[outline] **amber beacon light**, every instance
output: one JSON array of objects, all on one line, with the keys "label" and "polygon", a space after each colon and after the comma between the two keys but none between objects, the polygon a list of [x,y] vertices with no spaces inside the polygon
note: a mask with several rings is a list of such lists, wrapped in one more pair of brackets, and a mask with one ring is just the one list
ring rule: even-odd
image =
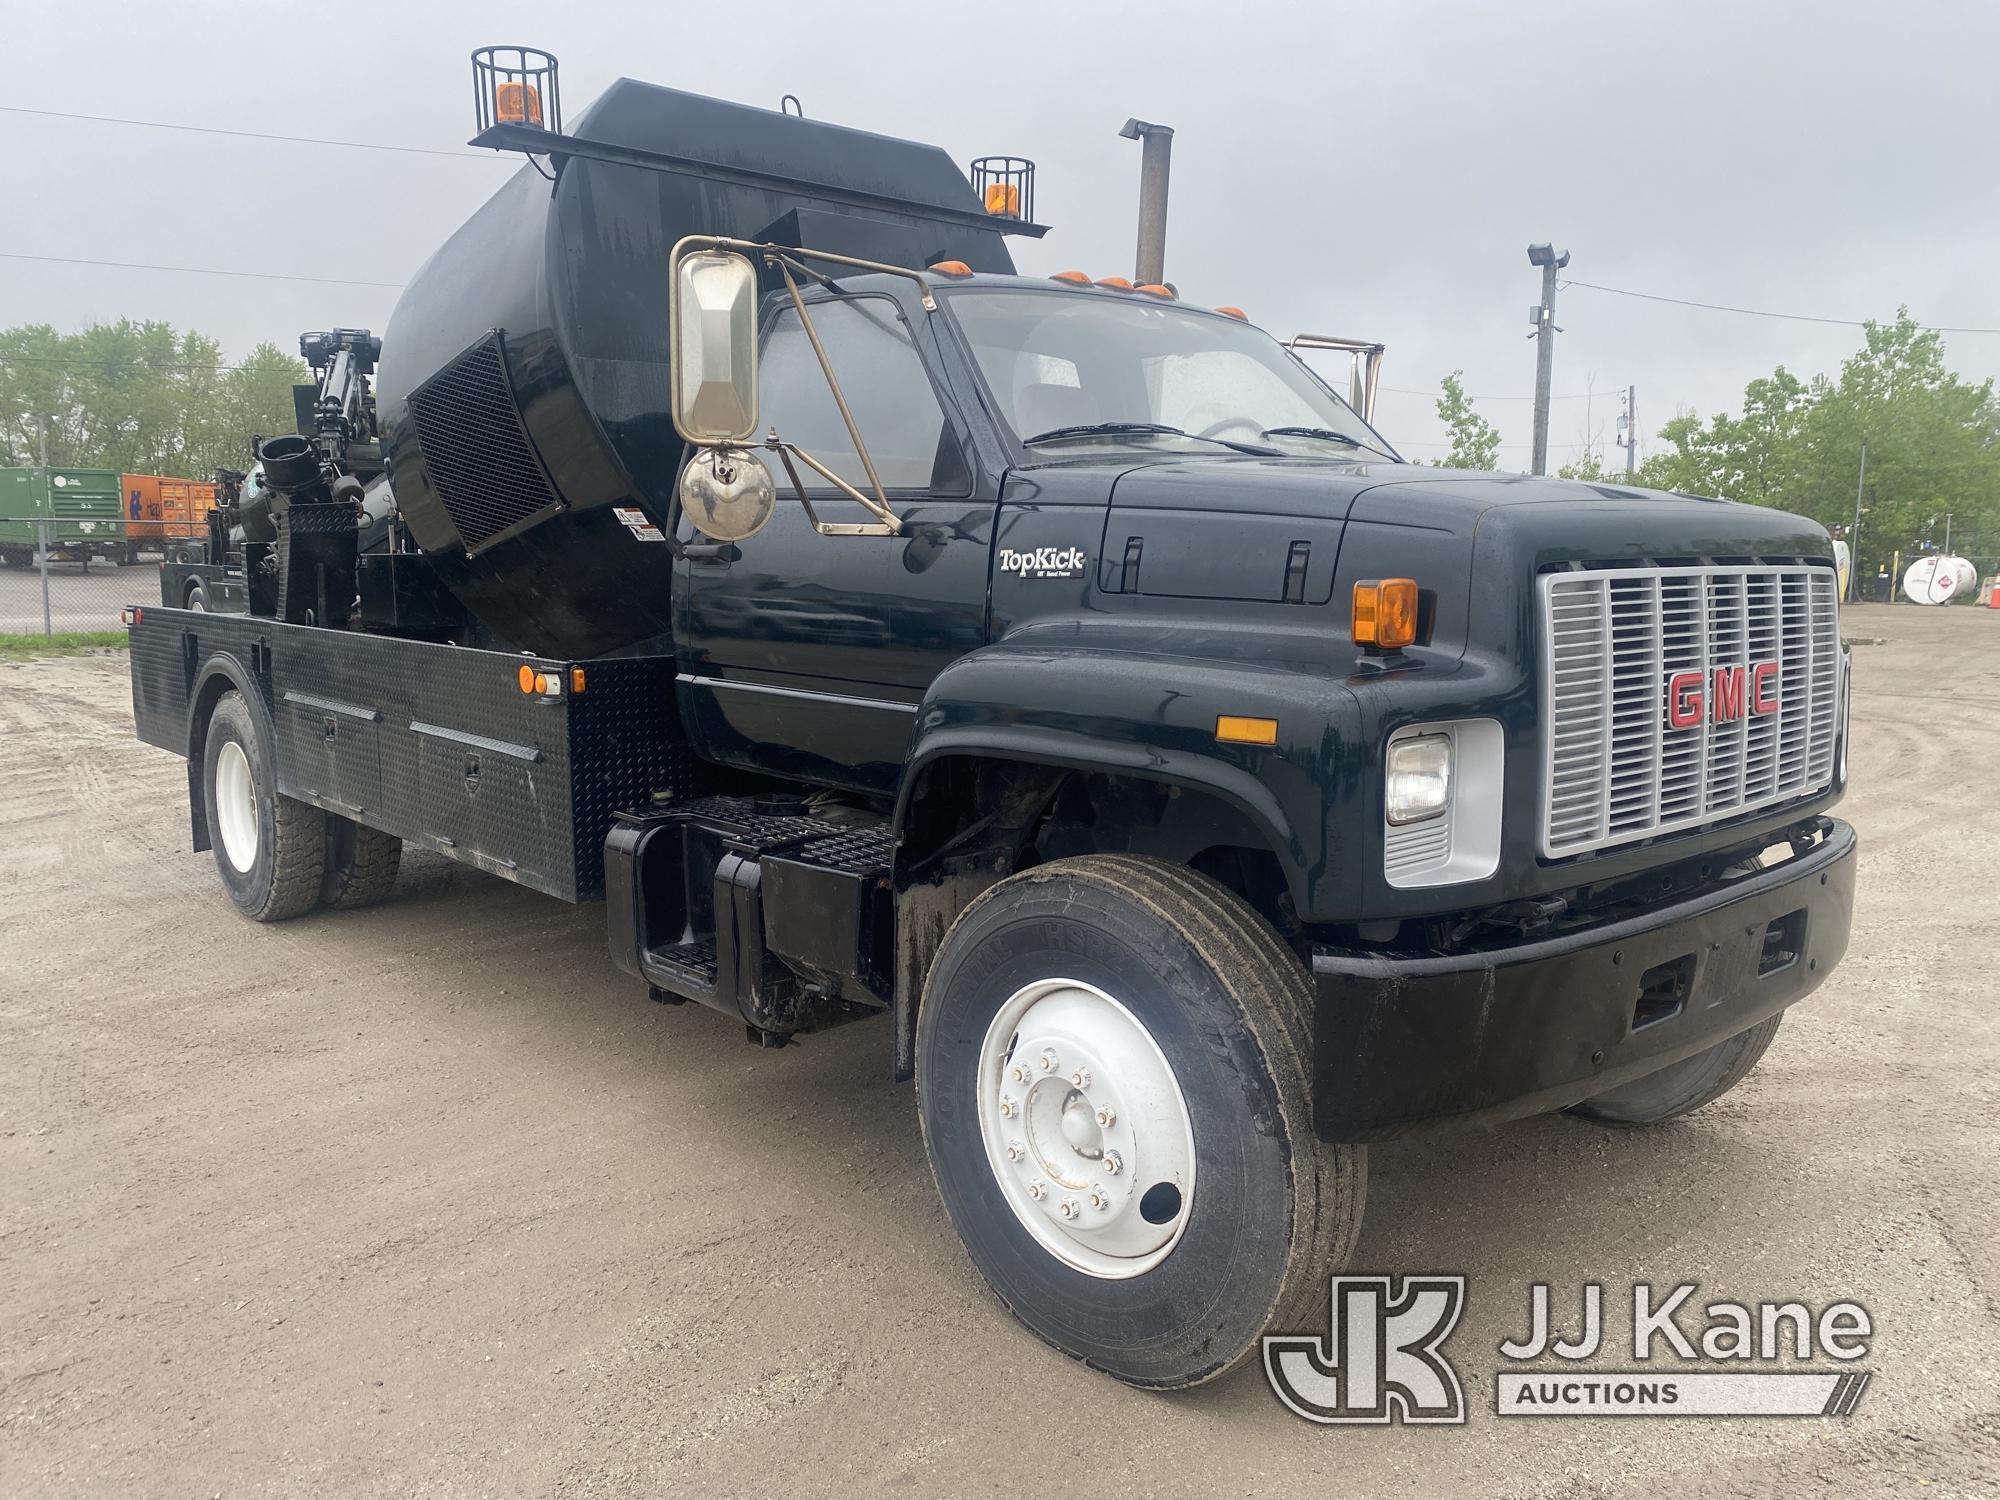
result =
[{"label": "amber beacon light", "polygon": [[532,47],[505,45],[480,48],[472,54],[476,123],[480,133],[495,125],[512,125],[561,133],[559,66],[554,54]]},{"label": "amber beacon light", "polygon": [[1399,649],[1413,644],[1417,638],[1418,588],[1414,580],[1405,577],[1357,582],[1354,588],[1352,610],[1352,639],[1356,645],[1381,649]]}]

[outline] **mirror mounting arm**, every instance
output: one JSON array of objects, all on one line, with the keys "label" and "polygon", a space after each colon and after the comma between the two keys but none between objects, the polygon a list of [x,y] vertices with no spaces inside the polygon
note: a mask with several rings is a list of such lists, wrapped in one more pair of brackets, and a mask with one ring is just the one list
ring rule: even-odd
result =
[{"label": "mirror mounting arm", "polygon": [[888,528],[886,534],[874,526],[856,530],[834,523],[822,523],[813,512],[786,447],[779,444],[773,428],[766,444],[778,451],[815,529],[822,535],[862,535],[895,534],[901,530],[871,457],[795,279],[793,269],[795,263],[790,257],[775,253],[766,258],[778,268],[855,451],[868,478],[872,499],[836,476],[802,450],[796,451],[812,468],[862,504],[878,518],[879,526]]},{"label": "mirror mounting arm", "polygon": [[[771,428],[763,446],[777,453],[808,520],[818,534],[825,536],[890,536],[902,534],[902,522],[888,506],[885,500],[878,503],[841,478],[803,449],[780,440],[775,430]],[[812,505],[794,462],[794,456],[878,518],[875,523],[839,523],[821,521]]]}]

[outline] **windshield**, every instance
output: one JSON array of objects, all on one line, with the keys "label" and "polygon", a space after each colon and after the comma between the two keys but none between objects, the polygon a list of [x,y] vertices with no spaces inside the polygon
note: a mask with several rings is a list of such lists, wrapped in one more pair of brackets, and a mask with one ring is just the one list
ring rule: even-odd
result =
[{"label": "windshield", "polygon": [[1228,318],[1197,313],[1139,296],[1114,298],[1026,289],[964,289],[950,294],[947,306],[970,344],[983,376],[1011,430],[1025,444],[1052,455],[1074,445],[1105,444],[1284,454],[1393,456],[1382,438],[1266,333]]}]

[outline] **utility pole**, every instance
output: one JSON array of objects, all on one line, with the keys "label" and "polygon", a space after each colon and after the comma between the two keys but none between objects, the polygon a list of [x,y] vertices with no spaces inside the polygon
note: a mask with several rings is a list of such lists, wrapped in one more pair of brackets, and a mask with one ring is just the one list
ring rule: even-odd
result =
[{"label": "utility pole", "polygon": [[1860,597],[1859,587],[1860,565],[1859,542],[1863,509],[1862,503],[1865,486],[1866,460],[1867,449],[1865,436],[1861,444],[1859,474],[1858,472],[1854,519],[1849,538],[1850,558],[1850,602],[1858,602]]},{"label": "utility pole", "polygon": [[1547,473],[1549,413],[1554,351],[1554,335],[1558,330],[1554,322],[1557,272],[1570,262],[1568,251],[1557,254],[1549,243],[1529,245],[1527,253],[1531,264],[1542,268],[1542,299],[1529,313],[1538,343],[1533,440],[1532,472],[1540,476]]},{"label": "utility pole", "polygon": [[1628,476],[1634,475],[1636,468],[1637,424],[1636,413],[1636,386],[1628,386],[1619,423],[1619,445],[1625,449],[1625,471]]},{"label": "utility pole", "polygon": [[1164,257],[1173,128],[1130,118],[1119,132],[1122,137],[1142,141],[1142,156],[1135,278],[1138,286],[1164,283]]},{"label": "utility pole", "polygon": [[37,531],[38,543],[38,563],[45,637],[53,636],[49,575],[51,537],[47,516],[51,508],[47,445],[47,415],[38,414],[38,453],[41,471],[40,482],[43,515],[38,519]]}]

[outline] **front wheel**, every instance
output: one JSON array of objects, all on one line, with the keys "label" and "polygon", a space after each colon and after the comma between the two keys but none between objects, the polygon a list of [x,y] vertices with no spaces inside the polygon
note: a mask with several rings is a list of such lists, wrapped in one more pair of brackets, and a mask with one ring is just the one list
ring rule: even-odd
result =
[{"label": "front wheel", "polygon": [[927,983],[918,1022],[919,1106],[927,1150],[944,1203],[978,1270],[1018,1319],[1058,1349],[1136,1386],[1179,1389],[1218,1377],[1254,1353],[1262,1333],[1309,1328],[1358,1232],[1365,1189],[1365,1148],[1322,1144],[1311,1132],[1309,982],[1303,966],[1254,912],[1219,884],[1176,865],[1124,855],[1058,860],[1001,882],[970,905],[945,937]]},{"label": "front wheel", "polygon": [[245,698],[234,690],[222,694],[211,715],[201,758],[207,830],[217,869],[233,903],[255,921],[275,921],[300,915],[317,904],[325,865],[325,814],[315,807],[278,793],[272,748]]},{"label": "front wheel", "polygon": [[1601,1124],[1625,1127],[1639,1127],[1662,1123],[1689,1114],[1715,1100],[1741,1082],[1756,1065],[1776,1035],[1783,1012],[1715,1046],[1571,1108],[1571,1112]]}]

